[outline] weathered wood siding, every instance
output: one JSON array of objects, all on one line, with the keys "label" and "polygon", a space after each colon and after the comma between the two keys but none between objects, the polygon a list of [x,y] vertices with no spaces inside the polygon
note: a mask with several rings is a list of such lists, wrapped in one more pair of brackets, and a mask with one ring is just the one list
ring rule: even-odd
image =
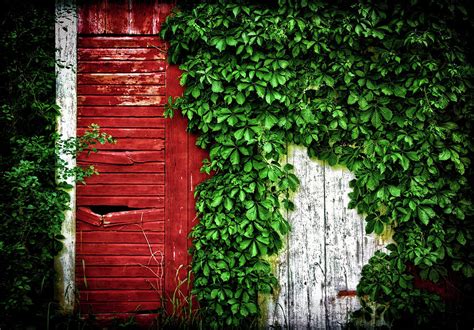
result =
[{"label": "weathered wood siding", "polygon": [[353,177],[349,171],[341,167],[332,168],[323,162],[311,159],[307,155],[306,149],[292,146],[289,150],[287,161],[295,166],[295,173],[301,181],[300,189],[293,198],[297,209],[287,215],[292,228],[287,238],[285,250],[281,252],[276,263],[276,272],[281,288],[279,292],[268,299],[267,305],[268,309],[267,324],[268,328],[313,329],[338,329],[347,322],[350,312],[358,308],[358,301],[355,292],[362,268],[377,249],[382,247],[381,241],[365,234],[363,218],[353,210],[348,209],[350,187],[349,182]]},{"label": "weathered wood siding", "polygon": [[[56,62],[56,103],[61,109],[61,114],[58,119],[57,130],[63,142],[76,136],[76,115],[77,111],[76,92],[76,69],[77,25],[76,6],[74,0],[56,0],[55,46],[56,50],[55,58]],[[75,258],[75,214],[76,196],[74,179],[70,177],[66,181],[72,187],[68,192],[70,197],[69,210],[65,212],[65,216],[60,233],[64,236],[62,250],[55,259],[55,269],[57,276],[55,296],[60,306],[60,311],[66,314],[72,313],[74,308],[75,294],[74,286],[75,276],[74,270]],[[66,167],[72,170],[76,165],[76,159],[71,155],[59,150],[61,159],[65,162]],[[63,174],[58,173],[58,178]]]},{"label": "weathered wood siding", "polygon": [[[170,308],[170,300],[177,287],[177,273],[185,279],[190,257],[187,252],[190,245],[188,234],[196,217],[194,209],[194,187],[206,176],[198,171],[206,153],[195,146],[196,137],[186,133],[186,120],[177,113],[172,120],[162,116],[167,98],[181,95],[182,89],[178,81],[181,74],[177,66],[167,64],[167,45],[157,34],[162,23],[173,7],[172,2],[128,0],[106,1],[84,1],[79,10],[77,94],[78,111],[77,118],[78,135],[83,134],[91,123],[98,124],[103,132],[109,133],[117,140],[116,144],[94,145],[98,153],[84,152],[78,156],[78,163],[85,166],[94,165],[100,174],[86,179],[86,185],[77,185],[76,282],[81,314],[92,315],[101,320],[134,316],[143,327],[150,327],[160,307]],[[186,285],[179,289],[186,295]]]}]

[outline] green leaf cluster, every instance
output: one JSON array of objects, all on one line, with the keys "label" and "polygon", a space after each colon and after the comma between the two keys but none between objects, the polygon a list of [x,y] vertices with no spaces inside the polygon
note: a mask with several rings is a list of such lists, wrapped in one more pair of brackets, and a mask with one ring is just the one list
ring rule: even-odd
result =
[{"label": "green leaf cluster", "polygon": [[[459,279],[454,285],[459,291],[471,290],[467,280],[473,276],[472,229],[473,208],[470,188],[472,144],[472,78],[471,49],[467,42],[472,30],[465,7],[446,1],[413,1],[401,4],[385,1],[281,1],[276,2],[210,1],[185,7],[165,22],[161,35],[170,41],[169,57],[184,71],[180,81],[186,88],[184,95],[171,105],[189,119],[189,130],[199,133],[198,145],[211,151],[202,171],[215,175],[197,188],[197,209],[201,221],[194,229],[193,270],[195,278],[194,290],[209,324],[214,327],[242,326],[258,315],[257,295],[274,289],[275,279],[263,257],[277,252],[289,227],[280,211],[294,208],[288,194],[297,189],[298,181],[289,167],[282,164],[288,142],[307,146],[309,155],[327,161],[330,165],[343,164],[354,173],[349,206],[366,216],[366,232],[380,234],[393,230],[394,249],[376,254],[365,268],[358,289],[359,297],[381,305],[386,319],[425,322],[444,310],[437,296],[414,288],[413,277],[407,265],[415,265],[423,278],[435,282],[452,275]],[[367,302],[359,315],[373,315]]]}]

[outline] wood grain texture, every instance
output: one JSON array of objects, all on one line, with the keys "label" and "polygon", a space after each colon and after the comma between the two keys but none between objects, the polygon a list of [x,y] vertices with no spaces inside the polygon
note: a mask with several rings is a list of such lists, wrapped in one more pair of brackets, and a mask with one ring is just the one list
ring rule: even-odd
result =
[{"label": "wood grain texture", "polygon": [[[103,289],[122,290],[132,289],[139,290],[144,290],[151,289],[156,286],[156,278],[151,277],[145,278],[90,278],[85,281],[82,279],[77,280],[76,284],[80,290],[90,289],[91,290]],[[138,259],[139,257],[134,257]]]},{"label": "wood grain texture", "polygon": [[165,50],[161,49],[151,48],[79,48],[78,53],[81,61],[107,61],[111,60],[116,61],[116,60],[127,61],[140,61],[161,60],[165,59]]},{"label": "wood grain texture", "polygon": [[77,198],[77,206],[91,206],[95,205],[108,206],[124,206],[132,208],[158,208],[163,207],[164,198],[159,196],[83,196],[79,195]]},{"label": "wood grain texture", "polygon": [[[57,128],[57,132],[64,142],[76,136],[77,96],[76,80],[77,46],[77,21],[75,0],[57,0],[55,12],[55,48],[56,100],[56,104],[61,108]],[[71,187],[68,192],[69,196],[68,209],[64,213],[64,219],[61,225],[61,233],[64,237],[62,249],[55,258],[54,265],[56,273],[55,298],[59,305],[58,311],[63,314],[72,314],[74,310],[75,296],[74,288],[75,238],[75,216],[76,201],[75,180],[70,176],[65,180]],[[73,169],[76,165],[76,160],[74,156],[64,152],[64,148],[57,148],[61,151],[59,157],[64,163],[66,168]],[[57,172],[58,181],[65,182],[61,172]]]},{"label": "wood grain texture", "polygon": [[138,84],[149,85],[156,85],[163,84],[164,78],[163,73],[145,73],[135,72],[133,73],[80,73],[77,78],[79,85],[84,84],[95,84],[118,85],[128,85],[126,84],[134,85]]},{"label": "wood grain texture", "polygon": [[[157,36],[139,36],[141,37],[133,36],[80,36],[78,39],[78,47],[83,48],[141,48],[145,47],[148,48],[161,47],[166,43]],[[132,6],[136,6],[133,3]],[[141,34],[147,34],[146,32]]]},{"label": "wood grain texture", "polygon": [[[127,165],[112,165],[98,164],[94,164],[95,169],[99,172],[99,176],[93,176],[86,179],[87,180],[92,180],[97,177],[98,178],[101,174],[112,173],[130,173],[134,174],[141,173],[164,173],[164,163],[160,162],[154,163],[137,164]],[[79,162],[78,165],[81,166],[91,165],[85,162]]]},{"label": "wood grain texture", "polygon": [[102,128],[112,128],[116,127],[131,128],[139,127],[144,128],[164,128],[165,122],[163,118],[158,118],[154,117],[148,118],[136,118],[132,117],[124,118],[95,117],[79,117],[77,121],[78,127],[87,127],[93,124],[98,124]]},{"label": "wood grain texture", "polygon": [[137,117],[163,117],[164,109],[163,107],[145,107],[133,106],[135,107],[127,106],[116,106],[112,107],[102,106],[78,106],[78,114],[79,118],[88,117],[128,117],[132,118]]},{"label": "wood grain texture", "polygon": [[[129,313],[134,316],[141,311],[146,311],[148,312],[153,311],[156,313],[161,306],[160,301],[155,301],[151,302],[99,302],[95,303],[87,302],[80,302],[80,312],[83,314],[87,314],[94,315],[99,313],[102,314],[98,317],[102,318],[104,313],[114,313],[116,318],[120,315],[117,313]],[[115,318],[110,317],[105,324],[110,325],[110,322]]]},{"label": "wood grain texture", "polygon": [[83,152],[78,155],[78,161],[85,162],[92,164],[109,164],[126,165],[130,165],[138,163],[157,162],[164,161],[164,151],[126,151],[122,152],[106,151],[102,151],[99,153],[93,153]]},{"label": "wood grain texture", "polygon": [[105,33],[106,27],[105,13],[106,5],[106,0],[81,0],[78,9],[78,34],[100,34]]},{"label": "wood grain texture", "polygon": [[[187,246],[187,234],[189,233],[188,222],[188,201],[189,180],[188,155],[188,135],[186,132],[186,122],[180,114],[176,114],[173,119],[166,119],[166,177],[165,181],[166,191],[165,236],[165,276],[164,289],[166,294],[172,294],[177,286],[177,276],[181,279],[186,278],[188,259],[187,249],[182,249]],[[166,72],[167,76],[166,78],[167,96],[179,96],[182,92],[182,88],[179,84],[180,70],[175,66],[169,65]],[[170,313],[172,310],[172,306],[168,303],[165,307]]]},{"label": "wood grain texture", "polygon": [[267,303],[268,312],[266,326],[299,329],[307,329],[320,328],[339,329],[348,321],[349,313],[359,307],[357,297],[345,293],[354,291],[359,280],[362,267],[377,249],[382,248],[383,243],[373,237],[365,235],[363,218],[354,211],[347,208],[349,201],[349,182],[354,176],[344,168],[333,168],[322,162],[308,158],[305,148],[291,147],[288,156],[288,163],[295,165],[295,173],[301,181],[300,189],[294,197],[296,210],[287,215],[293,229],[288,236],[286,249],[280,255],[277,262],[276,273],[280,282],[281,289],[276,299],[270,299]]},{"label": "wood grain texture", "polygon": [[85,96],[90,95],[103,95],[128,96],[134,96],[153,95],[155,96],[164,95],[164,86],[160,85],[78,85],[78,93]]},{"label": "wood grain texture", "polygon": [[101,174],[92,176],[86,179],[85,181],[87,185],[103,184],[107,185],[126,184],[142,185],[151,184],[158,185],[156,184],[164,185],[164,174],[125,173],[103,173]]}]

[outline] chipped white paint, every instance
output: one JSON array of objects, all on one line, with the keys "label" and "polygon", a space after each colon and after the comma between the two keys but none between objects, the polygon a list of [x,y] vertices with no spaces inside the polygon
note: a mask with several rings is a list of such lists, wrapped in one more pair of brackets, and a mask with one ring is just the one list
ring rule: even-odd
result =
[{"label": "chipped white paint", "polygon": [[279,292],[267,300],[268,313],[266,323],[268,328],[315,329],[339,329],[348,321],[350,312],[358,308],[358,299],[353,296],[338,297],[338,292],[345,296],[348,291],[355,290],[360,277],[361,269],[376,250],[382,248],[382,242],[365,234],[363,218],[354,210],[348,209],[350,187],[349,182],[354,176],[346,169],[341,167],[333,168],[323,162],[308,158],[305,148],[290,146],[288,156],[288,163],[295,165],[295,173],[300,180],[300,188],[294,197],[296,210],[287,215],[292,229],[286,240],[286,248],[278,257],[275,271],[281,287]]},{"label": "chipped white paint", "polygon": [[[76,76],[77,20],[75,0],[56,0],[56,9],[55,39],[56,51],[56,103],[62,109],[58,122],[58,130],[63,140],[76,136],[77,105],[76,84]],[[60,312],[67,314],[72,313],[74,309],[75,293],[75,209],[76,203],[75,184],[73,178],[69,178],[67,182],[74,187],[68,191],[70,196],[69,210],[65,212],[65,217],[61,231],[64,238],[64,247],[55,260],[55,267],[57,278],[55,295],[60,307]],[[62,152],[59,157],[65,161],[68,167],[72,168],[76,166],[75,158]]]}]

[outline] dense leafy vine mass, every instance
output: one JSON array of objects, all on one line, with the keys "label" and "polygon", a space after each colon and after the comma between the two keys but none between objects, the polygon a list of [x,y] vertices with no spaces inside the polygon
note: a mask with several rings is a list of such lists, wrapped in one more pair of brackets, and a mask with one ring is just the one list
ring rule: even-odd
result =
[{"label": "dense leafy vine mass", "polygon": [[[193,230],[194,245],[193,252],[194,293],[200,302],[205,322],[215,327],[248,325],[259,313],[258,294],[271,292],[277,284],[270,265],[263,257],[277,253],[289,228],[280,210],[294,208],[288,193],[297,189],[298,183],[291,166],[280,163],[288,142],[306,146],[309,154],[332,164],[343,164],[354,173],[350,206],[366,216],[366,232],[380,234],[389,229],[395,232],[386,252],[378,252],[364,268],[357,291],[363,308],[354,315],[369,319],[372,314],[383,315],[385,323],[393,325],[409,322],[425,322],[456,317],[462,308],[445,313],[450,299],[468,299],[474,263],[472,251],[472,202],[469,182],[472,172],[469,158],[472,151],[471,131],[473,102],[471,53],[466,43],[472,30],[465,7],[444,1],[412,1],[403,5],[388,1],[281,1],[276,2],[210,1],[184,7],[164,24],[162,34],[170,43],[170,59],[184,71],[180,81],[186,88],[184,95],[173,104],[189,121],[189,129],[199,133],[198,145],[211,151],[203,170],[216,173],[197,188],[199,221]],[[438,286],[448,283],[457,294],[442,293]],[[433,282],[431,288],[414,284],[418,275],[423,280]]]}]

